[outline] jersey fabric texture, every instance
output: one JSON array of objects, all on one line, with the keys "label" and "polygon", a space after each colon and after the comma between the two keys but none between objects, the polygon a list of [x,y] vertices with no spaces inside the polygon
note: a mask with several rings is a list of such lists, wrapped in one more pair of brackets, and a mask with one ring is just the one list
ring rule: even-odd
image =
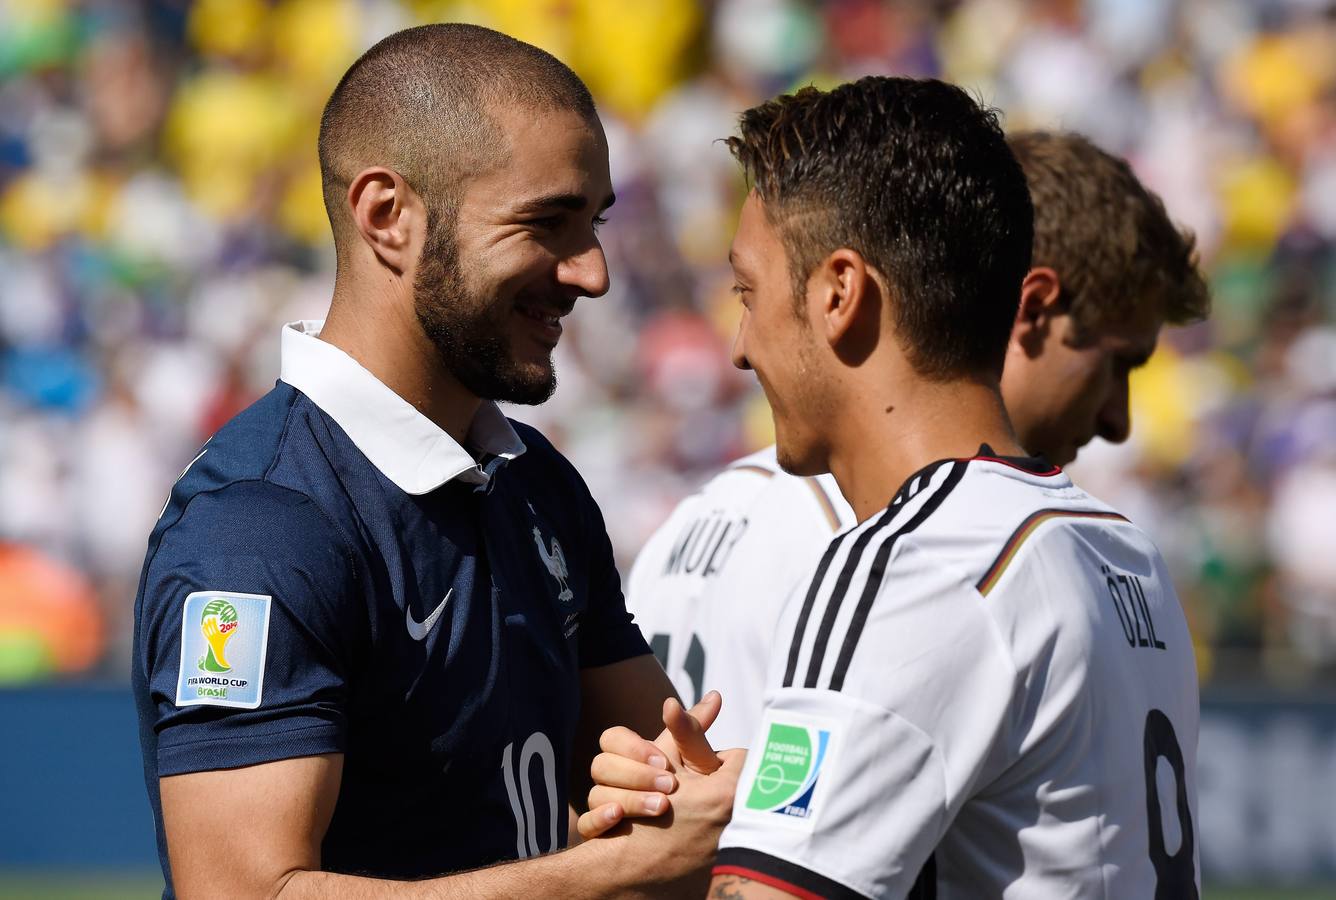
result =
[{"label": "jersey fabric texture", "polygon": [[554,850],[566,844],[568,758],[580,707],[579,671],[649,652],[624,607],[602,516],[575,469],[535,430],[510,423],[493,403],[483,403],[467,439],[472,455],[340,350],[315,338],[320,323],[298,323],[284,328],[282,379],[272,391],[220,430],[179,480],[151,537],[135,609],[133,676],[145,770],[169,897],[172,893],[158,787],[159,777],[327,753],[344,753],[341,789],[321,853],[325,870],[407,878],[438,874]]},{"label": "jersey fabric texture", "polygon": [[719,717],[708,733],[714,746],[723,748],[744,746],[754,733],[759,718],[774,629],[788,596],[803,587],[833,534],[855,522],[831,475],[800,479],[779,469],[773,446],[734,462],[695,494],[683,500],[641,550],[627,580],[627,604],[682,698],[695,702],[709,689],[719,690],[725,700]]},{"label": "jersey fabric texture", "polygon": [[754,737],[715,869],[775,884],[799,896],[846,897],[1036,898],[1195,897],[1198,892],[1195,765],[1199,708],[1194,658],[1186,622],[1159,553],[1141,531],[1041,460],[993,459],[986,446],[978,459],[940,461],[911,476],[884,512],[833,539],[805,592],[786,608],[772,658],[764,715]]}]

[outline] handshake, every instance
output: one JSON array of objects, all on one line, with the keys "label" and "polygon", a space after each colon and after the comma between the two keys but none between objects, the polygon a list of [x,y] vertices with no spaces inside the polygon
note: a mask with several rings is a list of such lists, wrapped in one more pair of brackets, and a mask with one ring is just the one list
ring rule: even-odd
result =
[{"label": "handshake", "polygon": [[715,752],[704,733],[718,716],[723,699],[713,690],[688,712],[676,699],[665,700],[663,711],[664,730],[651,742],[625,727],[608,728],[600,737],[600,753],[590,766],[594,785],[588,796],[588,811],[579,817],[577,828],[581,839],[619,842],[618,865],[626,865],[630,883],[670,889],[673,895],[705,896],[720,834],[731,817],[734,793],[747,751],[738,749]]}]

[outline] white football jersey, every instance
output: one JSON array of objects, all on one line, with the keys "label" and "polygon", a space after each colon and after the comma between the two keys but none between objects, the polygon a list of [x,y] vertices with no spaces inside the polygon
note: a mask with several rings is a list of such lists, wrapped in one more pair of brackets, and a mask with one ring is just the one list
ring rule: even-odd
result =
[{"label": "white football jersey", "polygon": [[802,479],[782,472],[772,447],[738,460],[681,503],[641,550],[628,578],[626,603],[684,701],[691,705],[710,689],[719,690],[725,700],[720,716],[708,733],[714,746],[721,748],[741,746],[753,735],[759,716],[775,626],[789,594],[802,589],[833,534],[854,522],[854,517],[830,475]]},{"label": "white football jersey", "polygon": [[776,634],[762,720],[754,736],[715,872],[746,875],[805,897],[1195,898],[1199,895],[1195,775],[1199,706],[1193,651],[1186,623],[1160,554],[1143,533],[1054,468],[1041,472],[1035,461],[981,458],[937,462],[911,477],[884,512],[837,536],[824,553],[808,588],[787,605]]}]

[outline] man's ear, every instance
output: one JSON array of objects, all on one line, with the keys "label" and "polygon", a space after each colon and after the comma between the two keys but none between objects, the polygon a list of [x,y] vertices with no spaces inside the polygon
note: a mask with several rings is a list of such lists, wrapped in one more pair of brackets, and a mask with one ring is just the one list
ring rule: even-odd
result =
[{"label": "man's ear", "polygon": [[831,253],[822,263],[809,281],[809,298],[814,288],[820,328],[827,342],[847,365],[856,366],[865,360],[875,349],[880,336],[883,293],[881,285],[861,254],[851,249],[841,248]]},{"label": "man's ear", "polygon": [[415,261],[415,245],[424,235],[418,233],[425,228],[425,208],[420,199],[398,172],[381,167],[363,169],[350,183],[347,198],[356,230],[381,263],[401,276]]},{"label": "man's ear", "polygon": [[1049,267],[1035,267],[1028,272],[1022,283],[1020,299],[1012,332],[1012,341],[1019,346],[1029,359],[1040,355],[1055,318],[1066,313],[1059,276],[1055,270]]}]

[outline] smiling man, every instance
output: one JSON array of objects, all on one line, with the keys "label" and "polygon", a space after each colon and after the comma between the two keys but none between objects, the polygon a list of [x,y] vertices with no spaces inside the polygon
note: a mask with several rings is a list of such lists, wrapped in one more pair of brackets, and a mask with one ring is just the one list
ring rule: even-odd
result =
[{"label": "smiling man", "polygon": [[[1007,142],[1023,168],[1034,206],[1035,235],[1031,267],[1021,287],[1001,382],[1003,401],[1022,447],[1058,465],[1067,465],[1093,436],[1120,443],[1131,434],[1128,376],[1153,353],[1162,324],[1184,324],[1206,316],[1210,297],[1196,265],[1193,237],[1172,224],[1159,198],[1140,183],[1128,164],[1075,133],[1026,131],[1010,135]],[[681,503],[648,541],[627,578],[627,604],[680,692],[698,697],[709,687],[729,698],[710,734],[718,746],[741,746],[752,737],[759,711],[775,621],[787,595],[802,588],[831,536],[856,521],[830,474],[799,478],[782,471],[772,446],[736,461]]]},{"label": "smiling man", "polygon": [[1031,258],[1032,210],[1024,176],[993,115],[955,87],[931,80],[868,78],[824,92],[809,88],[748,110],[729,144],[754,186],[742,210],[731,258],[743,312],[732,355],[737,366],[754,370],[774,413],[778,465],[798,476],[831,472],[858,523],[829,542],[802,592],[793,596],[778,621],[761,716],[715,870],[710,897],[1195,897],[1198,893],[1194,817],[1198,698],[1191,640],[1163,560],[1144,534],[1049,463],[1023,450],[1005,410],[1000,382]]},{"label": "smiling man", "polygon": [[702,751],[696,767],[668,780],[679,815],[672,829],[636,828],[565,852],[568,802],[581,800],[597,735],[616,722],[656,733],[662,717],[689,732],[666,679],[625,610],[601,516],[577,472],[536,431],[506,420],[494,402],[541,403],[556,387],[551,354],[574,302],[606,292],[609,275],[596,230],[612,198],[605,138],[588,91],[569,69],[542,51],[483,28],[439,25],[407,30],[380,41],[349,69],[325,108],[318,148],[339,263],[328,320],[289,324],[282,332],[281,379],[274,390],[217,432],[179,480],[150,539],[136,610],[134,687],[167,896],[398,897],[473,895],[597,896],[704,874],[727,814],[738,765]]}]

